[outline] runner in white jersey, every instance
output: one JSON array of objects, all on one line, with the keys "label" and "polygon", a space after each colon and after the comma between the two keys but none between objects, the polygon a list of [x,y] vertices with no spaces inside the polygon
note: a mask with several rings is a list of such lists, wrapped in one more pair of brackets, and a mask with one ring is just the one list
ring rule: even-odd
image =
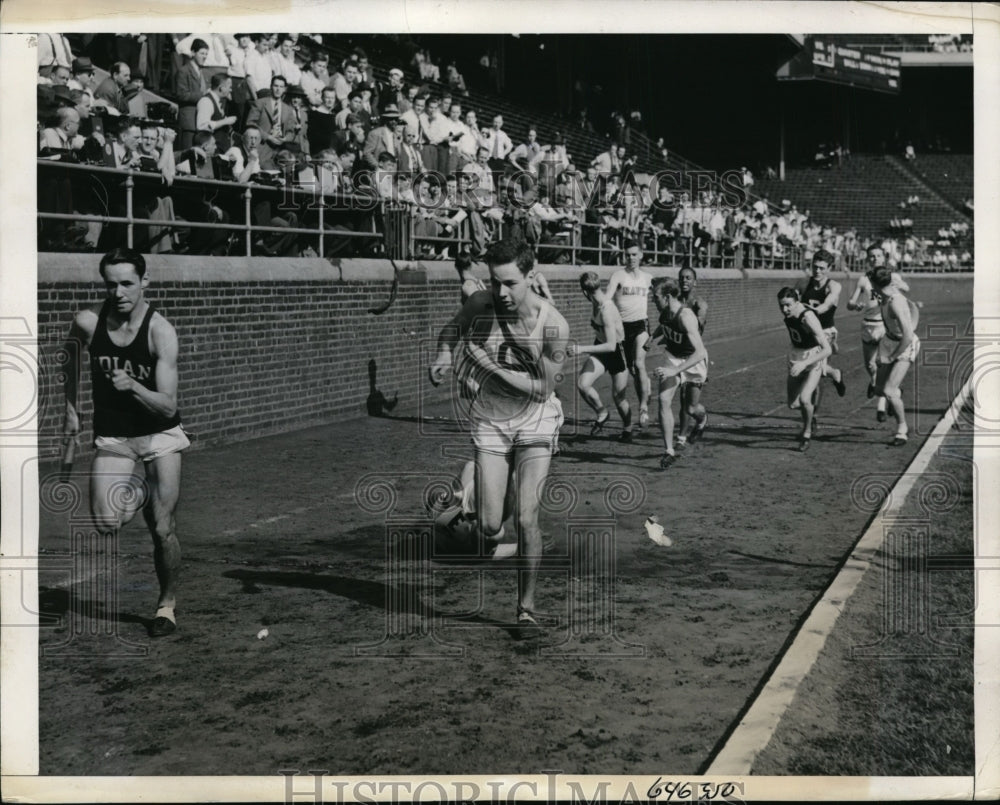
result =
[{"label": "runner in white jersey", "polygon": [[907,443],[908,431],[900,386],[907,372],[919,353],[920,343],[916,335],[919,312],[917,306],[892,282],[892,273],[888,267],[881,267],[872,272],[871,280],[875,290],[882,298],[882,314],[886,332],[879,346],[876,391],[886,397],[892,414],[897,419],[897,431],[891,443],[894,446],[901,446]]},{"label": "runner in white jersey", "polygon": [[[867,391],[868,398],[878,396],[876,416],[880,423],[886,420],[886,400],[884,396],[876,395],[876,377],[878,349],[885,332],[881,308],[881,297],[875,292],[870,278],[871,272],[886,265],[885,253],[878,244],[873,244],[868,250],[868,257],[872,267],[869,271],[859,277],[853,295],[847,304],[848,310],[859,310],[863,312],[862,326],[862,357],[870,379]],[[892,283],[906,293],[910,288],[898,273],[892,272]]]},{"label": "runner in white jersey", "polygon": [[[569,326],[554,306],[530,290],[528,276],[535,262],[531,248],[521,240],[504,240],[492,245],[485,256],[491,276],[491,292],[475,292],[438,337],[438,356],[429,368],[431,383],[440,384],[451,365],[454,349],[465,349],[475,367],[480,389],[470,409],[476,466],[476,520],[483,541],[497,537],[511,505],[517,507],[518,552],[525,561],[525,569],[518,574],[517,621],[523,632],[538,626],[535,616],[535,592],[542,549],[542,537],[539,524],[540,499],[551,461],[551,447],[559,418],[550,397],[565,358]],[[512,476],[517,487],[512,504],[506,492]]]},{"label": "runner in white jersey", "polygon": [[[649,338],[647,321],[649,295],[652,278],[650,274],[640,269],[643,256],[641,248],[637,243],[631,241],[626,244],[624,252],[626,263],[625,269],[616,271],[610,279],[606,294],[616,303],[624,325],[626,362],[629,370],[633,375],[638,401],[638,426],[640,430],[648,424],[649,419],[648,408],[651,386],[645,363],[646,352],[645,346]],[[632,430],[624,430],[620,438],[624,441],[631,441]]]}]

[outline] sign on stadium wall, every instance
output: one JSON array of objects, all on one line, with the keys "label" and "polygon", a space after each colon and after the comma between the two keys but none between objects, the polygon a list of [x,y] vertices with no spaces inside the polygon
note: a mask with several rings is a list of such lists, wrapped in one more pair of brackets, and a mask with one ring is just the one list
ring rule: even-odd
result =
[{"label": "sign on stadium wall", "polygon": [[778,80],[818,80],[895,94],[899,93],[901,87],[900,58],[880,52],[876,49],[839,44],[833,37],[820,35],[806,36],[802,51],[777,70]]}]

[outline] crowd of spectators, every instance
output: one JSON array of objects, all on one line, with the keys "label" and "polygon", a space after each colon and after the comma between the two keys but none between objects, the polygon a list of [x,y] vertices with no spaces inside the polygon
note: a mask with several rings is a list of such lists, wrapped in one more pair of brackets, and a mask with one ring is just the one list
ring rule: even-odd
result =
[{"label": "crowd of spectators", "polygon": [[[652,259],[704,266],[791,267],[820,247],[842,256],[845,265],[862,253],[856,232],[823,227],[787,201],[778,206],[748,195],[741,204],[713,189],[696,192],[635,181],[636,158],[630,140],[642,127],[642,112],[611,112],[606,149],[594,155],[572,154],[560,133],[542,138],[535,126],[512,138],[499,114],[480,121],[456,64],[447,63],[443,75],[426,49],[417,50],[406,67],[393,66],[379,80],[365,50],[357,46],[344,58],[333,57],[318,34],[191,34],[172,37],[170,101],[151,95],[141,68],[150,64],[153,41],[143,36],[115,37],[112,60],[102,69],[65,37],[51,36],[39,51],[39,156],[45,160],[87,163],[137,172],[130,213],[150,223],[134,226],[135,247],[154,253],[225,254],[242,248],[238,226],[246,219],[244,186],[254,184],[252,252],[263,255],[314,255],[321,227],[323,255],[385,253],[386,210],[407,211],[417,257],[446,259],[467,245],[476,257],[505,230],[518,229],[544,262],[617,263],[628,240],[639,240]],[[125,222],[70,223],[71,216],[124,218],[128,212],[120,174],[39,170],[40,210],[67,216],[40,223],[40,248],[100,251],[124,241]],[[752,190],[753,174],[745,167],[738,172],[744,191]],[[654,158],[665,161],[669,155],[661,137]],[[213,182],[176,182],[183,175]],[[321,194],[329,206],[321,212],[315,202]],[[578,125],[594,128],[585,112]]]}]

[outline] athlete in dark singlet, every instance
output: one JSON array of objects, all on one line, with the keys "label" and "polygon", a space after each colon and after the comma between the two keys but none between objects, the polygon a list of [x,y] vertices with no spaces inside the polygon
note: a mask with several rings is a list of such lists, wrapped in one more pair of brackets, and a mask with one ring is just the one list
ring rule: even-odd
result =
[{"label": "athlete in dark singlet", "polygon": [[580,286],[585,296],[592,305],[591,325],[595,332],[595,342],[593,346],[569,344],[566,355],[571,356],[578,354],[586,356],[578,381],[578,388],[582,397],[597,415],[591,430],[592,435],[600,431],[610,415],[594,385],[605,372],[611,375],[613,399],[623,423],[623,430],[631,431],[631,410],[627,399],[628,377],[624,351],[624,327],[616,306],[605,294],[601,288],[600,279],[596,272],[588,271],[580,276]]},{"label": "athlete in dark singlet", "polygon": [[[95,456],[91,470],[90,491],[91,509],[99,531],[111,535],[130,521],[141,505],[154,542],[154,563],[161,590],[156,611],[147,628],[152,637],[166,636],[176,629],[176,587],[181,558],[174,514],[180,490],[181,452],[190,444],[181,427],[177,403],[177,337],[173,326],[144,299],[147,282],[144,257],[134,250],[121,248],[104,255],[99,266],[108,298],[102,306],[81,311],[75,318],[69,336],[70,366],[65,380],[66,404],[64,439],[73,441],[80,429],[78,397],[81,346],[89,350],[94,404]],[[137,461],[145,464],[145,500],[142,480],[132,475]],[[119,494],[124,486],[132,486],[132,495]]]},{"label": "athlete in dark singlet", "polygon": [[797,289],[785,287],[778,292],[778,301],[791,342],[788,376],[786,387],[788,408],[801,410],[802,424],[799,449],[803,452],[808,449],[812,435],[815,410],[818,403],[818,387],[822,374],[823,363],[830,354],[830,344],[815,313],[801,302]]},{"label": "athlete in dark singlet", "polygon": [[[798,288],[800,300],[816,314],[827,338],[833,356],[838,353],[838,334],[834,318],[842,290],[839,282],[829,278],[828,274],[834,263],[834,257],[831,253],[821,250],[813,256],[811,271],[811,277]],[[830,378],[834,385],[839,396],[844,396],[846,392],[842,371],[832,366],[827,358],[822,367],[822,376]]]},{"label": "athlete in dark singlet", "polygon": [[[531,248],[522,241],[511,239],[492,244],[485,257],[491,276],[491,292],[475,292],[438,337],[438,356],[429,368],[431,382],[438,386],[451,366],[453,349],[465,349],[478,375],[479,391],[469,410],[475,448],[477,527],[484,542],[497,536],[509,512],[504,505],[512,496],[517,507],[518,551],[527,566],[518,576],[518,626],[528,630],[538,625],[534,615],[537,578],[542,551],[542,537],[538,518],[541,493],[550,467],[552,442],[558,425],[558,413],[550,398],[565,356],[570,327],[554,306],[531,291],[528,277],[535,263]],[[513,473],[517,495],[505,494]]]},{"label": "athlete in dark singlet", "polygon": [[[707,373],[708,358],[699,330],[696,316],[692,310],[682,305],[679,299],[680,289],[676,281],[669,278],[656,280],[653,286],[654,301],[660,313],[659,324],[654,334],[662,335],[661,342],[667,350],[666,366],[659,368],[654,372],[659,381],[658,399],[659,405],[659,418],[665,453],[660,462],[661,469],[667,469],[674,461],[676,456],[674,447],[672,401],[677,388],[684,382],[703,383]],[[699,404],[690,408],[687,413],[694,419],[697,429],[702,429],[706,414],[704,407]]]},{"label": "athlete in dark singlet", "polygon": [[[708,380],[707,375],[703,381],[683,381],[680,390],[680,407],[677,442],[678,449],[683,449],[688,442],[693,443],[702,438],[707,422],[707,416],[703,417],[689,432],[689,428],[693,423],[687,411],[699,407],[704,384]],[[682,304],[694,312],[698,322],[699,334],[703,335],[707,321],[708,306],[703,297],[696,295],[697,277],[695,270],[689,267],[684,267],[679,271],[678,279],[680,290],[679,298]]]}]

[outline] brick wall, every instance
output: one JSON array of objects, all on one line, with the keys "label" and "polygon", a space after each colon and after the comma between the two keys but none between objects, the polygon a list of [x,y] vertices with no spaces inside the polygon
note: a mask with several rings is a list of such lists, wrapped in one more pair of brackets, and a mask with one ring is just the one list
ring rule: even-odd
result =
[{"label": "brick wall", "polygon": [[[335,264],[322,260],[173,258],[150,256],[148,297],[176,327],[180,342],[180,403],[185,427],[195,435],[197,447],[263,436],[365,414],[369,390],[369,361],[375,360],[378,388],[390,395],[398,391],[402,408],[413,407],[422,393],[427,402],[443,398],[444,391],[430,392],[424,380],[438,330],[458,308],[458,280],[451,263],[407,264],[394,305],[380,317],[366,312],[387,300],[393,270],[382,260],[346,260]],[[103,292],[98,273],[98,258],[92,255],[40,254],[38,292],[40,456],[57,455],[63,407],[61,346],[76,310],[101,300]],[[793,284],[801,275],[778,271],[706,270],[699,272],[699,289],[710,305],[708,342],[781,326],[774,296],[783,284]],[[590,343],[589,308],[578,287],[579,268],[543,267],[559,309],[567,317],[574,338]],[[926,300],[950,294],[958,301],[971,301],[972,284],[968,276],[913,279],[915,297]],[[80,395],[83,412],[81,454],[90,449],[90,380],[85,370]],[[657,269],[656,275],[676,275],[675,269]],[[614,269],[597,269],[606,281]]]}]

